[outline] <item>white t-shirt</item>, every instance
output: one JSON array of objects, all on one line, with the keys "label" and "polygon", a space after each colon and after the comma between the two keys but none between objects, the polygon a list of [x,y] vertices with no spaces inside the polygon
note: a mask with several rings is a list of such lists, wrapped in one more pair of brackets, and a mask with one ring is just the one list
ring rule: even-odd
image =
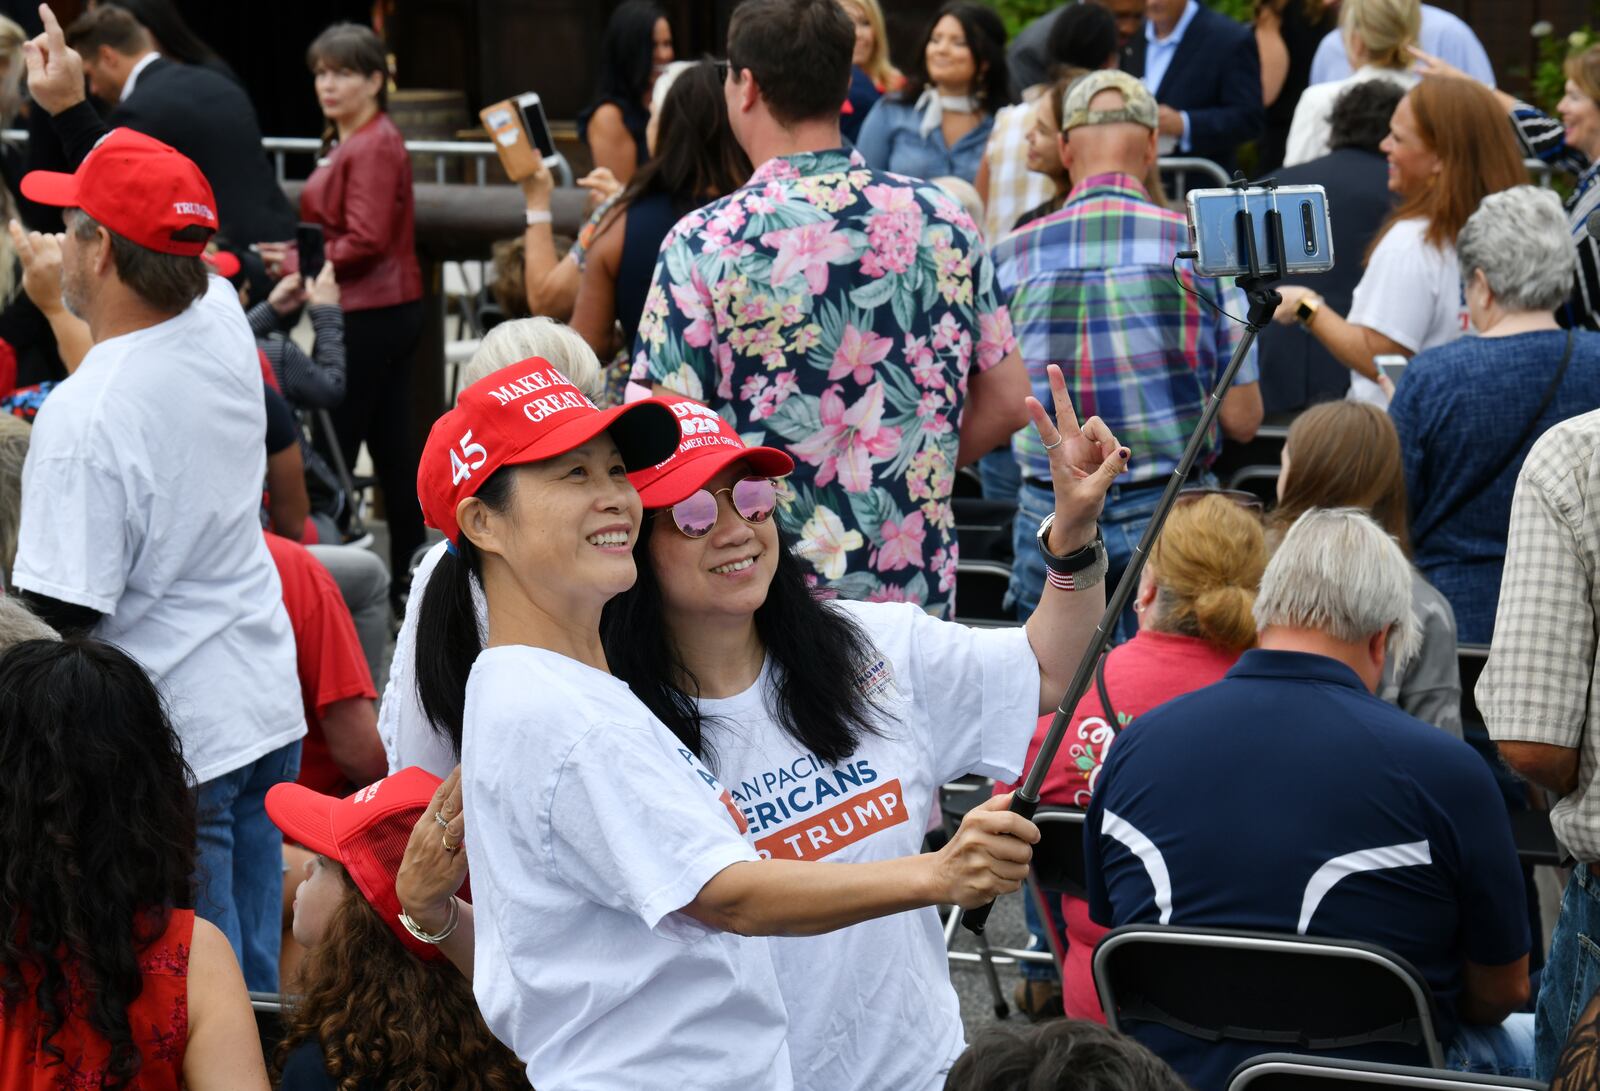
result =
[{"label": "white t-shirt", "polygon": [[474,992],[489,1028],[520,1057],[534,1086],[576,1091],[596,1089],[679,1088],[787,1091],[792,1087],[786,1020],[767,941],[709,929],[680,911],[713,877],[730,865],[758,857],[741,835],[742,818],[726,791],[618,679],[552,652],[523,645],[485,649],[473,667],[466,693],[462,783],[471,844],[476,933]]},{"label": "white t-shirt", "polygon": [[23,500],[14,580],[18,587],[105,614],[93,635],[117,646],[139,662],[161,689],[197,782],[213,780],[305,735],[293,633],[283,604],[281,584],[262,535],[259,511],[266,456],[263,383],[257,349],[233,288],[213,275],[206,295],[173,320],[98,343],[41,406],[23,472]]},{"label": "white t-shirt", "polygon": [[[447,542],[441,540],[425,553],[414,573],[402,623],[397,634],[388,679],[379,710],[378,731],[385,747],[389,774],[410,766],[422,767],[443,779],[458,763],[449,743],[428,721],[421,706],[415,671],[416,635],[421,604],[427,583],[440,559],[446,552]],[[486,627],[486,605],[481,588],[473,581],[472,592],[481,633]]]},{"label": "white t-shirt", "polygon": [[1330,121],[1333,107],[1340,94],[1351,85],[1373,79],[1386,79],[1409,91],[1421,78],[1416,72],[1364,65],[1346,78],[1307,87],[1298,100],[1286,139],[1284,166],[1294,166],[1320,157],[1329,153]]},{"label": "white t-shirt", "polygon": [[[1019,775],[1038,716],[1039,666],[1023,628],[979,629],[934,619],[914,605],[839,601],[834,605],[859,623],[878,655],[862,667],[857,683],[880,701],[879,736],[866,736],[850,759],[831,768],[787,734],[771,710],[776,701],[770,662],[754,687],[733,698],[700,701],[701,712],[718,720],[706,728],[716,768],[750,826],[747,836],[763,856],[844,862],[878,861],[917,854],[938,786],[971,771],[1011,781]],[[796,1087],[821,1091],[940,1089],[945,1073],[964,1047],[963,1029],[937,911],[930,907],[857,924],[827,935],[769,940],[789,1021]]]},{"label": "white t-shirt", "polygon": [[1449,343],[1469,331],[1470,323],[1453,244],[1441,249],[1425,242],[1426,219],[1416,217],[1399,221],[1390,228],[1373,252],[1364,275],[1354,291],[1348,321],[1375,330],[1415,353]]}]

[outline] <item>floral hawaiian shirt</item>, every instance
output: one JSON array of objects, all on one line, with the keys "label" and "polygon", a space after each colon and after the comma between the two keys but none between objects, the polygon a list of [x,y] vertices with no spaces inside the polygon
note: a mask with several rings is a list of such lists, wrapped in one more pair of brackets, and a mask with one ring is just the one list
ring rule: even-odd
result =
[{"label": "floral hawaiian shirt", "polygon": [[779,523],[814,569],[813,581],[843,598],[916,602],[937,616],[945,613],[953,595],[958,548],[950,502],[958,447],[958,428],[969,376],[998,363],[1016,347],[1007,310],[994,294],[992,269],[978,229],[959,203],[931,183],[867,168],[859,155],[838,150],[774,158],[761,166],[745,187],[681,219],[663,245],[634,347],[633,379],[706,401],[750,442],[785,448],[797,461],[779,506]]}]

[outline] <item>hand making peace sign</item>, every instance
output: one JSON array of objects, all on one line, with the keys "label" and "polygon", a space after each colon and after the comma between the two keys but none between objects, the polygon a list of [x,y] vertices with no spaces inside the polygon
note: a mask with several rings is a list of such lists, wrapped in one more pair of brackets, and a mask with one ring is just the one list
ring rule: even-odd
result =
[{"label": "hand making peace sign", "polygon": [[1077,550],[1094,540],[1099,516],[1109,488],[1128,465],[1130,451],[1120,445],[1103,420],[1095,415],[1079,425],[1060,366],[1051,363],[1047,368],[1057,420],[1053,421],[1037,399],[1031,396],[1024,400],[1034,427],[1049,455],[1057,515],[1047,545],[1051,552],[1061,557]]}]

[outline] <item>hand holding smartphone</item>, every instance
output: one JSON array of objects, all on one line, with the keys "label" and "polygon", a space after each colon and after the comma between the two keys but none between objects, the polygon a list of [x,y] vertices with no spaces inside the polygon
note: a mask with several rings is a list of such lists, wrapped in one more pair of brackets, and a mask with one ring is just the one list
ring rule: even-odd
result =
[{"label": "hand holding smartphone", "polygon": [[296,247],[298,254],[298,269],[308,286],[319,275],[325,263],[324,232],[321,224],[309,223],[298,223],[296,230]]}]

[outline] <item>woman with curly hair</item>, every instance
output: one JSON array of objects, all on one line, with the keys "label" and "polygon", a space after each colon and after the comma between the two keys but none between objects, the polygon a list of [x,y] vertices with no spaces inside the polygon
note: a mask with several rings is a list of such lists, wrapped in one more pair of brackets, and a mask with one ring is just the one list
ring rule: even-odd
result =
[{"label": "woman with curly hair", "polygon": [[0,763],[8,778],[0,808],[0,1085],[9,1091],[91,1087],[101,1090],[267,1091],[267,1078],[243,977],[225,937],[215,926],[195,916],[189,879],[195,860],[195,822],[189,771],[156,690],[136,663],[110,645],[87,639],[20,642],[0,657]]},{"label": "woman with curly hair", "polygon": [[341,800],[288,782],[269,789],[266,804],[270,817],[287,835],[315,852],[294,900],[294,937],[309,950],[301,972],[301,994],[273,1063],[281,1074],[280,1091],[379,1091],[402,1086],[411,1091],[501,1091],[528,1086],[519,1061],[488,1031],[474,1001],[471,983],[444,959],[436,945],[456,929],[455,916],[437,933],[427,933],[405,914],[395,893],[395,878],[410,835],[440,785],[440,779],[416,767],[404,769]]}]

